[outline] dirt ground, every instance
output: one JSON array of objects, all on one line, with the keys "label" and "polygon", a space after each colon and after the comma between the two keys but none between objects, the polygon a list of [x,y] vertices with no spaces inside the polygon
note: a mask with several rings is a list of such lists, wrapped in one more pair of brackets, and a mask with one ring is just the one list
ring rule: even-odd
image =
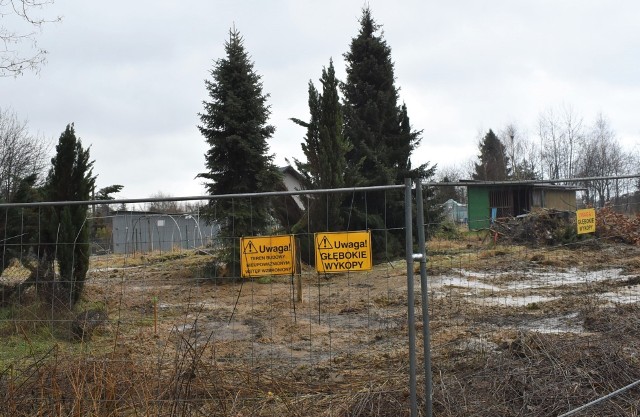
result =
[{"label": "dirt ground", "polygon": [[[124,364],[119,375],[129,375],[112,415],[129,415],[133,408],[159,415],[283,415],[388,416],[408,415],[407,266],[403,260],[379,263],[369,272],[318,275],[311,267],[302,267],[302,302],[297,302],[293,276],[218,280],[208,270],[216,255],[197,250],[138,256],[105,255],[92,258],[82,309],[100,308],[108,312],[109,322],[97,330],[91,339],[66,350],[65,355],[82,355],[83,362],[117,358]],[[640,247],[599,242],[551,248],[502,245],[475,239],[453,241],[439,240],[428,242],[428,294],[435,415],[526,416],[558,415],[640,379],[640,324],[637,307],[640,301]],[[631,390],[579,415],[635,415],[638,410],[638,391]],[[424,407],[421,298],[419,264],[415,262],[416,318],[420,410]],[[156,402],[163,395],[173,401],[170,411]]]}]

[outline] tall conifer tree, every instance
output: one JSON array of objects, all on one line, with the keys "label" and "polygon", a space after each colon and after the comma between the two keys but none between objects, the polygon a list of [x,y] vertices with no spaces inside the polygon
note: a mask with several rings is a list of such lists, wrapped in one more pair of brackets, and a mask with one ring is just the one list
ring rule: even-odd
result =
[{"label": "tall conifer tree", "polygon": [[392,184],[396,180],[392,165],[388,163],[391,137],[399,134],[398,111],[397,105],[398,93],[394,83],[394,71],[390,48],[382,37],[376,35],[379,27],[374,21],[369,8],[364,8],[360,23],[360,30],[357,37],[352,39],[349,52],[345,54],[347,79],[343,86],[345,121],[345,135],[355,145],[347,157],[351,163],[361,163],[362,185],[381,185]]},{"label": "tall conifer tree", "polygon": [[[88,207],[84,205],[54,206],[50,212],[49,224],[43,232],[43,261],[49,264],[46,268],[53,272],[53,260],[58,262],[59,278],[53,285],[50,295],[55,296],[59,302],[72,306],[80,299],[89,265],[90,247],[89,241],[90,229],[87,220]],[[45,186],[45,200],[50,201],[88,201],[96,180],[92,171],[93,163],[90,159],[89,149],[84,149],[80,140],[76,138],[74,126],[70,123],[60,137]]]},{"label": "tall conifer tree", "polygon": [[[209,180],[206,185],[209,195],[274,191],[280,182],[280,173],[274,165],[267,142],[273,135],[275,128],[268,124],[269,107],[266,103],[268,96],[262,93],[262,84],[244,47],[243,39],[234,27],[225,46],[226,57],[217,60],[210,74],[213,79],[204,81],[210,98],[204,102],[204,112],[199,114],[201,122],[199,129],[210,147],[205,156],[207,171],[197,176]],[[267,228],[270,218],[270,210],[267,198],[256,199],[218,200],[209,212],[210,219],[218,222],[221,226],[223,236],[232,237],[262,234]]]},{"label": "tall conifer tree", "polygon": [[360,30],[357,37],[352,39],[349,53],[345,53],[347,80],[343,85],[345,122],[345,135],[353,144],[353,148],[348,157],[350,163],[361,161],[364,185],[381,185],[401,183],[406,176],[424,176],[427,170],[427,164],[412,171],[410,157],[414,149],[419,145],[422,131],[411,130],[406,104],[398,105],[399,95],[395,84],[394,65],[391,59],[391,50],[381,34],[377,36],[380,26],[375,23],[369,8],[364,8],[360,23]]},{"label": "tall conifer tree", "polygon": [[508,159],[504,145],[491,129],[490,129],[479,144],[480,155],[479,156],[479,163],[475,165],[475,172],[472,176],[474,180],[495,181],[505,180],[509,178]]},{"label": "tall conifer tree", "polygon": [[[308,188],[315,189],[341,188],[345,186],[345,178],[349,176],[349,167],[347,166],[346,155],[351,148],[343,135],[343,117],[338,90],[339,82],[336,77],[333,62],[330,61],[329,67],[323,69],[320,81],[322,85],[322,95],[318,92],[310,80],[309,85],[309,99],[310,121],[304,122],[298,119],[291,119],[296,123],[307,128],[307,134],[305,140],[302,144],[302,149],[307,162],[296,161],[298,169],[306,180]],[[312,230],[340,230],[343,226],[343,222],[341,210],[343,195],[339,194],[330,194],[323,198],[313,202],[310,211]]]},{"label": "tall conifer tree", "polygon": [[[353,144],[352,150],[347,154],[348,165],[359,167],[359,174],[353,177],[358,182],[350,185],[362,185],[367,186],[397,184],[403,183],[405,177],[421,178],[425,179],[433,175],[435,168],[425,164],[417,168],[412,168],[410,158],[413,151],[419,144],[421,139],[421,131],[415,131],[411,128],[406,105],[398,105],[399,95],[395,84],[394,65],[391,58],[391,50],[381,34],[377,35],[380,28],[373,19],[370,9],[366,7],[363,11],[358,35],[352,39],[349,52],[345,53],[347,79],[342,88],[344,96],[345,138]],[[356,212],[352,223],[353,227],[386,228],[403,226],[404,217],[402,196],[394,193],[368,193],[369,197],[365,205],[367,212]],[[396,252],[396,247],[387,251]],[[403,245],[398,241],[397,249]]]}]

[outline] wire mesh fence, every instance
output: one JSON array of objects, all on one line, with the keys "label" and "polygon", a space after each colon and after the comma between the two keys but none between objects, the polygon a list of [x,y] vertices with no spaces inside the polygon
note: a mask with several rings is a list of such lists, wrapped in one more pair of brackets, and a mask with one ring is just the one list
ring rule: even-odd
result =
[{"label": "wire mesh fence", "polygon": [[[103,215],[92,210],[86,225],[94,229],[93,249],[80,301],[72,306],[44,293],[62,279],[59,261],[49,273],[39,268],[43,247],[64,248],[85,245],[76,241],[43,241],[41,228],[48,227],[47,205],[35,207],[7,207],[5,229],[0,322],[0,376],[1,414],[28,415],[128,415],[135,413],[154,415],[338,415],[351,407],[346,400],[370,390],[382,399],[395,401],[400,409],[407,409],[406,392],[406,306],[402,303],[406,290],[406,268],[382,247],[378,248],[380,260],[372,271],[319,274],[309,262],[314,256],[312,231],[294,234],[297,246],[296,269],[289,275],[264,275],[245,278],[225,256],[243,251],[240,242],[243,236],[221,234],[219,222],[207,222],[197,213],[150,213],[139,210],[106,210]],[[270,219],[270,234],[290,234],[296,217],[286,215]],[[287,207],[282,195],[265,197],[273,207]],[[379,242],[391,231],[383,228],[368,228]],[[233,199],[236,207],[258,197]]]},{"label": "wire mesh fence", "polygon": [[[262,197],[285,212],[270,219],[270,234],[291,236],[296,246],[294,273],[243,277],[239,269],[224,261],[230,252],[242,255],[241,235],[228,236],[201,211],[165,214],[113,208],[101,214],[91,210],[87,225],[93,228],[93,249],[80,301],[71,307],[47,295],[50,279],[59,279],[60,270],[46,272],[36,266],[43,244],[60,248],[79,244],[73,240],[46,242],[38,239],[47,222],[46,208],[4,207],[4,231],[0,304],[0,415],[35,415],[328,416],[410,416],[407,269],[404,254],[393,241],[405,230],[383,215],[364,227],[371,232],[374,255],[372,270],[331,274],[317,271],[315,264],[315,231],[284,194],[258,197],[237,197],[237,205]],[[554,416],[570,411],[640,379],[639,354],[640,249],[628,238],[638,231],[634,218],[599,210],[596,234],[576,235],[575,217],[543,209],[523,219],[492,218],[488,211],[489,226],[472,231],[464,222],[447,221],[434,207],[431,193],[426,193],[425,229],[431,231],[427,244],[428,305],[433,377],[433,414],[437,416]],[[582,416],[636,415],[640,406],[636,387],[580,412]],[[349,210],[370,214],[373,197],[385,207],[402,205],[396,189],[348,193]],[[330,199],[309,194],[300,197],[301,208],[319,202],[326,208]],[[421,416],[426,397],[420,372],[417,383]],[[418,319],[414,329],[420,330],[425,323]],[[414,307],[418,313],[421,306],[419,295]],[[415,277],[416,291],[423,290]],[[423,343],[418,330],[416,344]]]},{"label": "wire mesh fence", "polygon": [[[575,210],[571,212],[542,208],[516,218],[486,218],[484,226],[475,231],[444,228],[439,236],[429,242],[429,291],[434,372],[434,407],[438,415],[509,415],[554,416],[561,415],[637,381],[640,376],[640,369],[635,359],[638,352],[638,279],[640,255],[635,237],[640,230],[640,217],[627,214],[628,205],[611,205],[596,211],[596,232],[579,236]],[[639,405],[638,390],[631,389],[580,411],[581,416],[637,415]]]}]

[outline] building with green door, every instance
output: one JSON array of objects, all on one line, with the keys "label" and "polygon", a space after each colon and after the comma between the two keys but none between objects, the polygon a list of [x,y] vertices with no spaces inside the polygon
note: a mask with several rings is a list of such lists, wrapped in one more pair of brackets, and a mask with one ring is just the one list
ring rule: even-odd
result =
[{"label": "building with green door", "polygon": [[536,209],[544,208],[565,211],[575,211],[577,207],[576,193],[580,188],[547,184],[494,184],[479,182],[475,185],[473,181],[467,181],[468,219],[469,230],[478,230],[490,227],[492,220],[519,216],[524,215]]}]

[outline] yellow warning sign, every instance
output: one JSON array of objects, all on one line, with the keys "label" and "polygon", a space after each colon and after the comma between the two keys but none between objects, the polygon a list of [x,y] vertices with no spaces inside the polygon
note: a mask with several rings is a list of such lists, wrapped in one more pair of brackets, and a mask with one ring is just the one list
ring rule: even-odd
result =
[{"label": "yellow warning sign", "polygon": [[596,228],[596,216],[594,207],[593,208],[585,209],[577,210],[576,214],[577,224],[577,234],[591,233],[595,232]]},{"label": "yellow warning sign", "polygon": [[357,231],[353,232],[335,232],[315,233],[316,261],[316,268],[317,272],[332,273],[369,270],[372,268],[371,249],[371,235],[369,231]]},{"label": "yellow warning sign", "polygon": [[289,275],[295,273],[295,248],[293,235],[280,235],[274,236],[244,237],[240,239],[241,261],[241,269],[242,277],[256,277],[268,275]]}]

